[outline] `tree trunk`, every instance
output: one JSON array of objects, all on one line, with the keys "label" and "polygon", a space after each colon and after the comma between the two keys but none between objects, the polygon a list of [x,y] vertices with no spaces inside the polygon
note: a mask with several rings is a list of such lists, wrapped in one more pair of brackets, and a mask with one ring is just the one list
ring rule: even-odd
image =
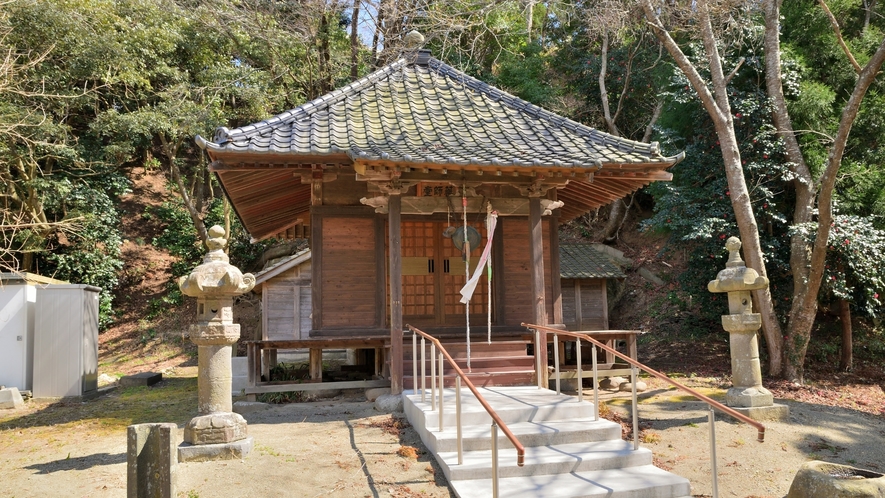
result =
[{"label": "tree trunk", "polygon": [[876,6],[877,0],[865,0],[863,1],[865,13],[863,27],[863,32],[866,33],[869,27],[871,17]]},{"label": "tree trunk", "polygon": [[851,371],[853,364],[853,352],[852,329],[851,315],[849,302],[844,299],[839,299],[840,311],[839,315],[841,322],[842,336],[840,365],[840,370],[846,372]]},{"label": "tree trunk", "polygon": [[[705,1],[697,1],[699,22],[709,66],[713,91],[673,39],[657,17],[650,0],[644,0],[642,4],[645,16],[652,26],[654,33],[692,85],[714,123],[722,154],[733,208],[738,226],[745,260],[748,267],[753,269],[763,276],[767,276],[759,236],[757,223],[751,206],[749,193],[743,171],[727,90],[727,81],[725,77]],[[767,287],[753,292],[753,297],[762,321],[762,327],[769,350],[769,374],[776,375],[780,372],[781,364],[778,346],[783,343],[781,328],[775,314],[770,292]]]},{"label": "tree trunk", "polygon": [[818,228],[811,255],[806,286],[803,293],[795,296],[791,311],[789,336],[785,346],[785,374],[787,378],[800,383],[804,382],[804,361],[817,309],[817,300],[826,260],[828,238],[833,216],[832,211],[832,197],[838,172],[851,129],[866,91],[873,82],[885,59],[885,38],[861,72],[850,97],[843,110],[837,131],[827,159],[826,166],[821,178],[817,203],[818,209]]},{"label": "tree trunk", "polygon": [[320,21],[320,34],[319,32],[320,44],[319,62],[320,70],[320,81],[319,96],[324,95],[332,91],[332,79],[331,56],[330,41],[331,35],[328,17],[328,13],[323,12]]},{"label": "tree trunk", "polygon": [[167,140],[166,136],[161,133],[158,136],[161,143],[161,149],[169,167],[172,178],[177,187],[178,191],[183,203],[191,218],[200,240],[204,247],[208,248],[207,244],[209,236],[200,212],[196,210],[194,203],[188,193],[187,187],[182,178],[179,169],[175,162],[177,154],[178,147],[181,142],[173,143]]},{"label": "tree trunk", "polygon": [[351,81],[354,81],[358,79],[359,46],[360,46],[358,35],[358,23],[360,11],[361,0],[356,0],[352,11],[350,40],[351,50]]},{"label": "tree trunk", "polygon": [[627,216],[627,209],[626,204],[623,199],[619,199],[611,204],[611,208],[608,220],[603,231],[603,242],[607,244],[612,243],[617,239],[617,236]]},{"label": "tree trunk", "polygon": [[379,46],[379,42],[383,43],[382,36],[382,26],[385,21],[384,15],[385,11],[384,0],[382,0],[377,11],[377,17],[375,23],[375,27],[372,42],[372,62],[376,68],[382,66],[379,56],[378,48]]},{"label": "tree trunk", "polygon": [[532,42],[533,18],[534,12],[534,8],[535,0],[528,0],[526,11],[527,40],[528,44]]},{"label": "tree trunk", "polygon": [[[224,229],[227,238],[229,242],[231,238],[231,207],[228,199],[225,195],[222,200],[223,204],[223,215]],[[226,254],[229,254],[230,243],[224,248]]]}]

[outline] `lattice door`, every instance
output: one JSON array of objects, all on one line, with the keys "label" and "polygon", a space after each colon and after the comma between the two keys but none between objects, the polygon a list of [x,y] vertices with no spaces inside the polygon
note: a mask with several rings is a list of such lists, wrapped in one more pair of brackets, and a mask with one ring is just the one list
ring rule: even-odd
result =
[{"label": "lattice door", "polygon": [[[465,325],[465,307],[460,301],[460,290],[465,282],[465,267],[460,250],[455,247],[451,240],[441,235],[447,224],[442,222],[402,221],[401,226],[402,272],[403,286],[403,317],[405,322],[417,325]],[[487,280],[484,275],[478,284],[470,305],[471,321],[486,323],[486,316],[488,303]],[[472,224],[482,235],[483,244],[471,251],[470,267],[471,275],[486,242],[486,232],[483,223]]]},{"label": "lattice door", "polygon": [[435,279],[436,269],[436,223],[430,222],[417,222],[405,221],[401,223],[403,298],[403,317],[410,317],[421,320],[436,319]]}]

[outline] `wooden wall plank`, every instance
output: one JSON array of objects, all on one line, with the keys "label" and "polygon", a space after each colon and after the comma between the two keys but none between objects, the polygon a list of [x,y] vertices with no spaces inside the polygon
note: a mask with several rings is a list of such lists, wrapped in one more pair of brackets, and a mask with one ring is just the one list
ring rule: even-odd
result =
[{"label": "wooden wall plank", "polygon": [[575,281],[571,279],[562,280],[561,286],[562,294],[562,306],[563,322],[569,330],[580,330],[576,327],[577,323],[576,316],[575,285]]},{"label": "wooden wall plank", "polygon": [[[377,280],[375,253],[375,227],[369,218],[324,217],[322,221],[322,243],[324,250],[322,265],[322,274],[314,284],[314,293],[319,288],[323,295],[319,300],[321,304],[322,328],[374,327],[376,319],[375,287]],[[314,258],[314,268],[320,265]]]},{"label": "wooden wall plank", "polygon": [[511,326],[519,326],[520,322],[532,322],[532,308],[530,262],[528,246],[529,232],[527,218],[509,218],[502,224],[503,252],[502,250],[503,270],[497,280],[503,286],[504,300],[503,307],[505,319],[504,324]]},{"label": "wooden wall plank", "polygon": [[323,252],[324,248],[323,239],[323,219],[315,210],[311,210],[311,237],[310,241],[312,265],[311,272],[312,321],[311,328],[317,330],[323,328],[323,307],[322,269],[324,266],[324,261]]}]

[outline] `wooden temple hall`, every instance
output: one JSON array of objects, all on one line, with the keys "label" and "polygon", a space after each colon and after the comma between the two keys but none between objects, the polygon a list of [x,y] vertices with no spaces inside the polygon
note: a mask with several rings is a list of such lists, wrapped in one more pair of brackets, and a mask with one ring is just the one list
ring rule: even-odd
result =
[{"label": "wooden temple hall", "polygon": [[[663,157],[656,143],[646,144],[615,137],[549,112],[475,79],[432,57],[428,50],[415,50],[389,65],[334,92],[266,120],[236,129],[219,128],[211,141],[196,137],[211,158],[210,170],[216,174],[241,221],[255,241],[279,236],[296,229],[310,238],[310,290],[309,341],[292,341],[300,348],[314,341],[323,348],[382,344],[384,373],[394,394],[411,385],[411,371],[404,373],[403,328],[410,324],[441,339],[465,342],[468,328],[475,348],[483,346],[490,357],[499,343],[504,350],[521,341],[521,354],[526,354],[527,332],[520,323],[563,324],[563,294],[560,283],[559,225],[655,181],[672,179],[667,170],[683,156]],[[467,304],[462,304],[462,290],[484,253],[489,259]],[[474,374],[483,367],[478,360],[473,367]]]}]

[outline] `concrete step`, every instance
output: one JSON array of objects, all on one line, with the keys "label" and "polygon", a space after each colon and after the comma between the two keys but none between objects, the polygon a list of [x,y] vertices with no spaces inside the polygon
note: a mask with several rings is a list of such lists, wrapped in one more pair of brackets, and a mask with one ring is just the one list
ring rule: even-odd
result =
[{"label": "concrete step", "polygon": [[[521,422],[540,422],[554,420],[586,419],[594,416],[593,404],[586,401],[580,403],[573,397],[565,395],[558,395],[553,391],[532,386],[482,388],[481,393],[506,425]],[[425,401],[421,402],[421,395],[408,390],[404,393],[408,399],[404,404],[409,420],[417,428],[437,428],[439,423],[438,411],[431,411],[431,399],[428,391]],[[474,425],[491,425],[491,417],[467,388],[462,387],[462,422],[463,426]],[[455,421],[455,389],[444,389],[444,426],[453,425]]]},{"label": "concrete step", "polygon": [[[516,369],[508,368],[497,371],[487,372],[475,371],[467,375],[473,384],[478,387],[522,386],[533,383],[534,375],[534,369]],[[455,384],[455,374],[446,374],[443,379],[445,387],[450,388],[454,388]],[[404,388],[410,390],[413,388],[411,375],[403,377]],[[425,383],[429,393],[429,372]],[[418,382],[420,385],[420,378]]]},{"label": "concrete step", "polygon": [[[524,447],[544,446],[582,442],[593,442],[619,439],[621,435],[621,425],[604,419],[596,421],[592,417],[587,419],[556,420],[537,422],[522,422],[507,425]],[[491,429],[490,425],[470,425],[462,428],[462,447],[464,451],[488,450],[491,446]],[[455,452],[457,448],[457,431],[455,425],[449,425],[441,433],[437,427],[429,427],[426,445],[432,453],[445,452]],[[499,429],[498,434],[498,449],[513,448],[511,441]]]},{"label": "concrete step", "polygon": [[[504,478],[499,480],[499,495],[509,497],[560,498],[684,498],[690,497],[690,485],[688,480],[650,465],[619,469],[611,469],[550,475],[540,475]],[[459,498],[486,498],[492,495],[492,482],[490,478],[471,480],[454,481],[450,484]]]},{"label": "concrete step", "polygon": [[[633,449],[632,442],[620,440],[620,426],[608,420],[593,421],[593,404],[545,389],[521,386],[484,388],[479,391],[526,448],[524,467],[517,466],[516,451],[500,430],[498,452],[499,495],[510,497],[532,497],[684,498],[691,494],[688,480],[652,466],[652,452],[645,448]],[[454,390],[446,388],[443,392],[445,429],[438,431],[439,410],[431,411],[429,392],[422,403],[420,394],[409,391],[405,392],[404,409],[412,425],[440,464],[456,495],[462,498],[485,497],[492,495],[492,463],[490,437],[491,418],[476,398],[466,389],[462,389],[462,429],[464,448],[462,464],[457,463]]]},{"label": "concrete step", "polygon": [[[648,465],[652,463],[652,452],[645,448],[633,449],[632,443],[618,439],[614,440],[564,444],[549,446],[525,447],[525,465],[521,467],[517,466],[517,454],[515,448],[498,448],[498,467],[499,477],[530,476],[612,469]],[[491,478],[491,450],[463,452],[463,463],[458,465],[456,452],[439,452],[436,457],[449,481]]]}]

